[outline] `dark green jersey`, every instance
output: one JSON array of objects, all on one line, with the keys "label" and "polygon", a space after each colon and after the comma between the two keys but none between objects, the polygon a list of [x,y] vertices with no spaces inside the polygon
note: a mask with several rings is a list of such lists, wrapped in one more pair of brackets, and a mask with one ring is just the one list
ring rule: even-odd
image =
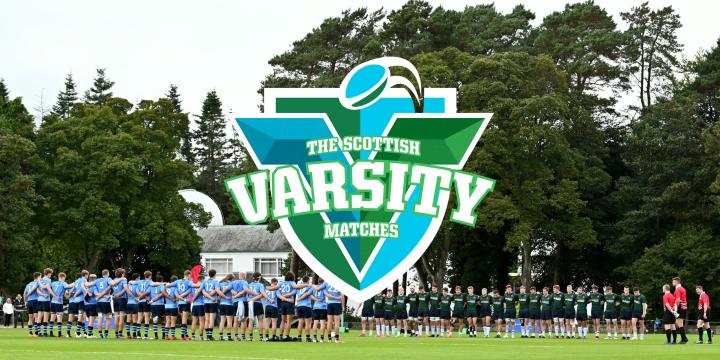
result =
[{"label": "dark green jersey", "polygon": [[577,294],[576,296],[577,310],[577,314],[587,314],[587,305],[590,301],[590,297],[586,294],[585,293],[581,294]]},{"label": "dark green jersey", "polygon": [[463,310],[465,301],[466,296],[467,295],[462,293],[460,294],[454,294],[450,296],[452,296],[452,300],[455,311]]},{"label": "dark green jersey", "polygon": [[567,293],[565,294],[564,295],[564,307],[565,311],[569,311],[570,312],[574,311],[574,306],[576,302],[577,295],[574,293]]},{"label": "dark green jersey", "polygon": [[621,306],[621,310],[626,311],[630,311],[633,309],[634,301],[634,295],[628,295],[622,294],[621,296],[620,294]]},{"label": "dark green jersey", "polygon": [[397,306],[398,311],[401,311],[406,310],[407,298],[407,296],[403,295],[399,295],[395,297],[395,302]]},{"label": "dark green jersey", "polygon": [[407,295],[407,302],[409,303],[410,307],[410,311],[414,312],[418,310],[419,297],[419,293],[411,293]]},{"label": "dark green jersey", "polygon": [[429,294],[427,293],[419,293],[418,296],[418,309],[423,311],[427,311],[428,307],[429,299]]},{"label": "dark green jersey", "polygon": [[480,298],[480,296],[476,294],[467,294],[465,298],[466,312],[467,310],[470,314],[476,312],[477,307],[476,307],[478,302]]},{"label": "dark green jersey", "polygon": [[635,312],[642,313],[643,309],[643,304],[647,304],[646,298],[644,295],[640,294],[640,295],[634,297],[634,305],[633,309]]},{"label": "dark green jersey", "polygon": [[481,295],[479,298],[480,309],[483,311],[490,311],[492,306],[493,300],[492,296],[488,295]]},{"label": "dark green jersey", "polygon": [[590,301],[592,304],[592,310],[593,312],[597,312],[602,310],[602,302],[605,302],[604,297],[601,293],[597,292],[591,292],[589,296],[590,296]]},{"label": "dark green jersey", "polygon": [[441,294],[437,292],[431,292],[428,297],[428,301],[430,306],[430,310],[436,310],[440,308],[440,300]]},{"label": "dark green jersey", "polygon": [[545,312],[550,312],[552,308],[553,299],[553,295],[547,294],[549,295],[542,295],[541,297],[542,311]]},{"label": "dark green jersey", "polygon": [[373,298],[374,307],[374,311],[377,312],[382,312],[384,309],[384,301],[385,297],[382,295],[378,295]]},{"label": "dark green jersey", "polygon": [[393,297],[385,297],[384,302],[384,310],[387,311],[393,311],[395,303],[395,298]]},{"label": "dark green jersey", "polygon": [[519,306],[519,311],[524,312],[529,311],[529,305],[530,295],[526,293],[526,294],[517,294]]},{"label": "dark green jersey", "polygon": [[506,310],[514,310],[517,302],[518,302],[518,295],[513,293],[509,293],[511,294],[505,294],[503,300],[505,307]]},{"label": "dark green jersey", "polygon": [[604,297],[606,304],[605,310],[608,311],[617,311],[617,307],[620,301],[619,297],[617,294],[611,293],[605,293]]},{"label": "dark green jersey", "polygon": [[374,297],[371,297],[371,298],[364,301],[363,304],[363,311],[365,311],[367,309],[373,309],[374,299]]},{"label": "dark green jersey", "polygon": [[537,294],[530,294],[529,297],[529,308],[531,312],[539,312],[541,307],[541,295]]},{"label": "dark green jersey", "polygon": [[449,295],[441,295],[440,300],[440,309],[445,311],[449,311],[450,309],[450,305],[452,302],[453,296],[448,294]]},{"label": "dark green jersey", "polygon": [[503,301],[503,297],[497,296],[498,297],[493,296],[491,300],[492,310],[493,314],[501,314],[503,311],[503,306],[504,302]]},{"label": "dark green jersey", "polygon": [[564,303],[564,294],[562,293],[553,293],[552,296],[552,308],[554,311],[558,311],[563,309]]}]

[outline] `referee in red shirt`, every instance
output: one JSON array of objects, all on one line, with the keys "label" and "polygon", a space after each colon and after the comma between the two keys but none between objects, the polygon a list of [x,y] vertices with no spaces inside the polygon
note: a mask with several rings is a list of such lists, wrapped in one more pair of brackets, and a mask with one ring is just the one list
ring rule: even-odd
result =
[{"label": "referee in red shirt", "polygon": [[679,315],[676,320],[676,328],[681,337],[680,344],[686,344],[688,340],[684,326],[684,323],[687,317],[687,294],[685,289],[682,285],[679,277],[675,277],[672,279],[672,283],[675,289],[673,293],[677,306],[676,310]]},{"label": "referee in red shirt", "polygon": [[676,299],[670,291],[670,285],[665,284],[663,287],[664,296],[663,294],[663,320],[664,328],[667,340],[665,344],[668,345],[676,344],[677,333],[675,327],[677,313],[676,308]]},{"label": "referee in red shirt", "polygon": [[712,331],[710,325],[710,300],[708,295],[704,291],[702,285],[696,285],[696,293],[699,295],[697,311],[698,311],[698,316],[697,327],[698,331],[699,339],[695,344],[703,344],[703,331],[707,332],[708,339],[707,343],[712,345]]}]

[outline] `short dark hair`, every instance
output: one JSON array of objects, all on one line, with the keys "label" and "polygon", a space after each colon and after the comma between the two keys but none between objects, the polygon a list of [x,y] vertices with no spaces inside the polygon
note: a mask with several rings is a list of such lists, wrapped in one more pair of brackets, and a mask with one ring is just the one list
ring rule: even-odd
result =
[{"label": "short dark hair", "polygon": [[177,280],[177,276],[173,275],[170,277],[170,281],[173,282]]},{"label": "short dark hair", "polygon": [[674,281],[681,282],[681,279],[678,277],[673,277],[672,280]]},{"label": "short dark hair", "polygon": [[210,269],[208,272],[209,277],[214,277],[216,274],[216,270],[214,269]]},{"label": "short dark hair", "polygon": [[294,281],[295,279],[295,274],[292,272],[290,271],[285,274],[285,281]]},{"label": "short dark hair", "polygon": [[634,287],[633,290],[635,292],[639,292],[640,290],[640,288],[638,287]]},{"label": "short dark hair", "polygon": [[157,282],[161,282],[165,279],[164,278],[161,274],[157,274],[156,276],[156,280]]},{"label": "short dark hair", "polygon": [[703,290],[703,286],[701,285],[696,285],[696,289],[698,289]]},{"label": "short dark hair", "polygon": [[140,278],[140,274],[139,273],[135,273],[132,275],[132,279],[135,280],[139,279]]}]

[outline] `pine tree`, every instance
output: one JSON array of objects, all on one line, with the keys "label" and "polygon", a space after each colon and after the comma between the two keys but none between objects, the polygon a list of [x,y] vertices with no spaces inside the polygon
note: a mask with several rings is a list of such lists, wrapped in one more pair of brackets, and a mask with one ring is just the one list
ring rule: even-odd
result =
[{"label": "pine tree", "polygon": [[0,101],[5,102],[9,100],[9,91],[6,86],[4,82],[4,79],[0,78]]},{"label": "pine tree", "polygon": [[195,159],[200,171],[198,178],[198,190],[207,194],[219,203],[224,202],[224,191],[221,182],[227,166],[227,161],[231,155],[231,150],[226,138],[225,123],[222,111],[222,104],[215,90],[208,92],[202,107],[201,116],[196,116],[197,128],[193,133],[192,137],[195,142],[194,153]]},{"label": "pine tree", "polygon": [[[191,164],[195,164],[195,157],[193,151],[192,137],[192,133],[189,128],[181,137],[181,141],[180,154],[183,159],[187,162]],[[179,94],[177,85],[171,84],[168,92],[166,96],[170,101],[173,105],[173,111],[176,113],[182,113],[183,111],[181,105],[182,101]]]},{"label": "pine tree", "polygon": [[173,111],[176,113],[182,113],[182,110],[180,96],[178,92],[178,87],[174,84],[170,84],[170,87],[168,92],[165,96],[170,100],[173,105]]},{"label": "pine tree", "polygon": [[98,68],[96,71],[96,77],[94,80],[93,87],[89,90],[85,92],[85,101],[92,104],[99,105],[104,105],[107,100],[111,98],[113,94],[110,90],[114,85],[116,83],[106,78],[105,69],[103,68]]},{"label": "pine tree", "polygon": [[60,117],[64,119],[68,117],[71,109],[73,105],[78,99],[77,95],[76,86],[73,80],[71,72],[67,74],[65,81],[65,89],[58,94],[57,100],[57,104],[53,107],[52,112]]}]

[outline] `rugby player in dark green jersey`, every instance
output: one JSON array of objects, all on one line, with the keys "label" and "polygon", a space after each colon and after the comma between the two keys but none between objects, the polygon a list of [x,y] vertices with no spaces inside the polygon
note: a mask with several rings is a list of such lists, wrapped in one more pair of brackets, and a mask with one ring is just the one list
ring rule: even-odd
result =
[{"label": "rugby player in dark green jersey", "polygon": [[578,287],[576,298],[577,309],[576,312],[576,316],[578,332],[578,338],[582,338],[584,339],[587,337],[588,327],[587,321],[588,319],[587,307],[590,301],[590,296],[584,292],[584,287]]},{"label": "rugby player in dark green jersey", "polygon": [[449,288],[443,288],[442,294],[440,298],[440,315],[441,323],[440,336],[445,336],[445,331],[447,331],[448,337],[452,337],[452,325],[450,321],[451,317],[451,311],[452,295],[449,294]]},{"label": "rugby player in dark green jersey", "polygon": [[553,318],[552,311],[552,296],[549,292],[549,288],[544,286],[543,291],[541,298],[541,320],[542,318],[541,327],[541,337],[544,338],[547,330],[547,336],[552,336],[552,322]]},{"label": "rugby player in dark green jersey", "polygon": [[411,286],[409,294],[407,296],[409,307],[408,320],[408,324],[410,329],[410,337],[416,336],[421,333],[420,325],[418,323],[418,316],[419,294],[415,290],[415,286]]},{"label": "rugby player in dark green jersey", "polygon": [[395,298],[396,308],[395,312],[396,318],[396,327],[398,331],[396,336],[400,336],[401,333],[407,338],[408,330],[408,324],[407,320],[408,316],[407,307],[407,297],[404,292],[404,288],[400,287],[398,290],[398,294]]},{"label": "rugby player in dark green jersey", "polygon": [[501,297],[498,290],[494,288],[492,299],[492,313],[491,318],[495,321],[496,329],[497,333],[496,338],[501,338],[503,315],[504,317],[504,308],[503,297]]},{"label": "rugby player in dark green jersey", "polygon": [[617,308],[620,302],[619,296],[613,292],[613,288],[611,286],[607,286],[605,289],[604,299],[605,297],[605,311],[604,315],[607,332],[607,339],[610,340],[611,338],[611,330],[614,331],[614,339],[617,340],[618,336],[618,323]]},{"label": "rugby player in dark green jersey", "polygon": [[394,330],[394,315],[395,299],[392,289],[388,289],[383,303],[384,304],[383,327],[383,336],[391,336],[392,334],[391,330]]},{"label": "rugby player in dark green jersey", "polygon": [[575,316],[576,294],[574,293],[572,285],[567,285],[567,291],[564,296],[564,307],[563,311],[564,313],[566,334],[567,338],[575,337]]},{"label": "rugby player in dark green jersey", "polygon": [[384,301],[385,297],[382,293],[378,293],[373,299],[373,305],[375,322],[376,334],[377,338],[382,336],[383,323],[384,313]]},{"label": "rugby player in dark green jersey", "polygon": [[[362,330],[360,335],[361,337],[368,336],[372,336],[373,327],[374,319],[374,311],[373,306],[375,297],[371,297],[363,302],[362,306],[361,315],[361,324]],[[365,332],[369,332],[369,334]]]},{"label": "rugby player in dark green jersey", "polygon": [[464,309],[465,299],[466,295],[462,291],[461,286],[455,286],[455,292],[452,296],[452,301],[453,305],[452,314],[451,325],[454,329],[456,322],[459,333],[458,331],[458,336],[462,336],[463,324],[465,313]]},{"label": "rugby player in dark green jersey", "polygon": [[439,335],[440,329],[440,297],[443,295],[437,291],[437,286],[433,285],[431,289],[432,290],[428,296],[429,310],[428,315],[430,319],[431,333],[431,337],[435,337]]},{"label": "rugby player in dark green jersey", "polygon": [[428,306],[429,300],[429,293],[426,293],[424,285],[419,285],[418,304],[418,321],[419,327],[418,336],[423,336],[423,327],[424,327],[426,337],[431,335],[430,329],[429,314]]},{"label": "rugby player in dark green jersey", "polygon": [[487,288],[481,288],[481,294],[478,300],[479,308],[479,316],[482,320],[483,329],[483,333],[486,338],[489,337],[491,329],[491,325],[490,321],[492,313],[492,296],[488,294]]},{"label": "rugby player in dark green jersey", "polygon": [[530,289],[529,301],[530,321],[529,327],[525,333],[533,338],[535,337],[535,329],[537,328],[538,330],[542,329],[541,318],[541,296],[537,292],[536,288],[533,285]]},{"label": "rugby player in dark green jersey", "polygon": [[634,296],[630,292],[629,286],[625,286],[623,290],[623,294],[620,295],[621,309],[620,308],[621,316],[621,327],[622,339],[625,340],[629,339],[631,331],[632,311],[634,304]]},{"label": "rugby player in dark green jersey", "polygon": [[517,311],[516,307],[518,302],[518,296],[513,291],[511,285],[507,285],[505,293],[503,300],[505,308],[505,319],[506,329],[504,338],[507,338],[509,333],[513,339],[514,338],[515,328],[515,320],[517,316]]},{"label": "rugby player in dark green jersey", "polygon": [[560,285],[553,285],[552,304],[552,314],[553,318],[554,326],[555,337],[558,338],[565,335],[564,312],[563,313],[564,305],[564,294],[560,292]]},{"label": "rugby player in dark green jersey", "polygon": [[529,329],[529,300],[530,298],[526,291],[526,288],[523,284],[520,288],[520,293],[516,296],[518,297],[519,311],[519,318],[521,321],[521,337],[524,338],[528,337]]},{"label": "rugby player in dark green jersey", "polygon": [[595,334],[595,339],[599,339],[600,335],[600,323],[602,316],[602,311],[604,303],[604,296],[598,291],[599,289],[597,285],[592,285],[590,296],[591,308],[591,312],[590,317],[593,322],[593,326]]},{"label": "rugby player in dark green jersey", "polygon": [[632,319],[632,324],[633,336],[630,340],[637,340],[638,338],[637,334],[639,325],[639,334],[640,332],[639,340],[644,340],[644,330],[645,332],[644,321],[646,316],[647,308],[647,301],[645,296],[640,293],[640,289],[636,286],[633,290],[634,294],[633,312]]},{"label": "rugby player in dark green jersey", "polygon": [[477,307],[480,297],[476,294],[474,294],[474,286],[468,286],[467,290],[468,292],[465,299],[465,314],[468,320],[468,329],[470,337],[476,337],[476,329],[478,313],[477,311]]}]

